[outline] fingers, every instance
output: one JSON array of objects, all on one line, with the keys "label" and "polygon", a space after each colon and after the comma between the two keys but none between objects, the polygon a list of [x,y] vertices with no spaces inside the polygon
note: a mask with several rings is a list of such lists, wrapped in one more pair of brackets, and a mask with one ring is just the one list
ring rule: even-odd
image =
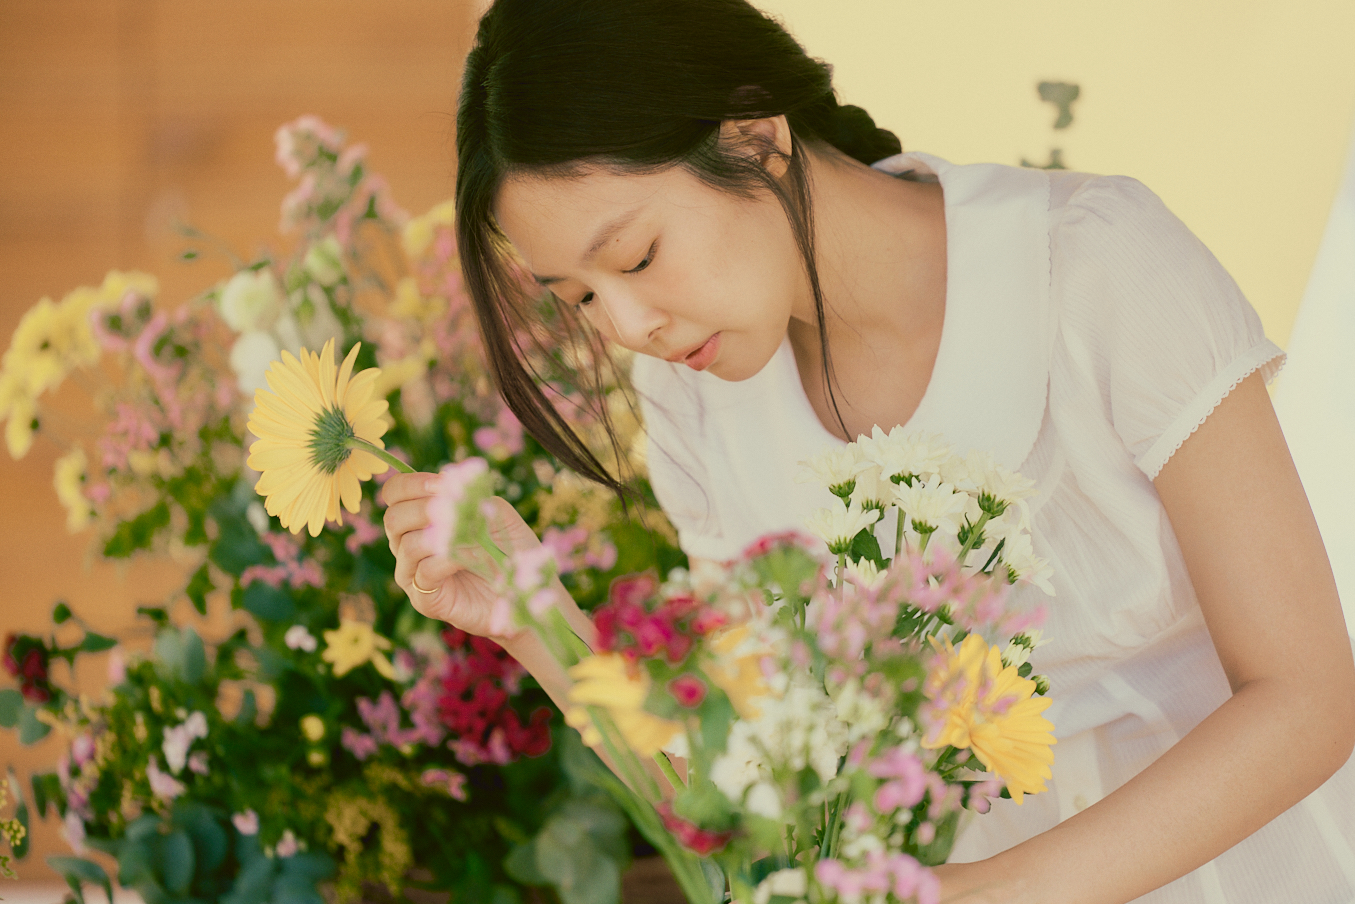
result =
[{"label": "fingers", "polygon": [[387,480],[382,489],[381,496],[384,503],[388,508],[397,503],[430,496],[435,492],[438,478],[436,474],[420,473],[400,473],[394,475]]}]

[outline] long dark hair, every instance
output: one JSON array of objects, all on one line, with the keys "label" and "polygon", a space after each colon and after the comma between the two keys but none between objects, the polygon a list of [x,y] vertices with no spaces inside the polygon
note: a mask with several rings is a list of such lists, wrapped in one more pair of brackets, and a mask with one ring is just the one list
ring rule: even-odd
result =
[{"label": "long dark hair", "polygon": [[[457,235],[465,283],[475,305],[492,374],[506,403],[540,444],[577,472],[621,492],[623,479],[612,475],[549,400],[523,346],[591,344],[595,386],[607,357],[596,334],[586,329],[574,311],[557,300],[549,314],[551,333],[543,331],[537,303],[527,300],[523,276],[511,261],[507,241],[493,217],[494,198],[506,178],[517,173],[568,176],[586,166],[638,173],[680,165],[711,186],[748,198],[769,191],[780,201],[792,228],[815,300],[824,378],[840,425],[824,322],[824,302],[817,271],[809,180],[805,162],[805,144],[826,144],[867,165],[901,151],[900,141],[857,107],[837,104],[828,64],[810,57],[781,25],[742,0],[498,0],[483,17],[465,67],[457,119]],[[784,176],[773,179],[757,155],[735,152],[718,141],[722,121],[765,118],[786,115],[793,138]]]}]

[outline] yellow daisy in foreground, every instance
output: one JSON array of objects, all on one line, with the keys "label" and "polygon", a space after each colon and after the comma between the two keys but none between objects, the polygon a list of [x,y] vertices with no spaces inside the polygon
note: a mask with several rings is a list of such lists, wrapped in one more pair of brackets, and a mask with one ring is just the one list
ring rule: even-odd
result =
[{"label": "yellow daisy in foreground", "polygon": [[936,721],[921,746],[933,749],[949,746],[972,750],[986,768],[1003,779],[1013,800],[1020,805],[1024,794],[1045,791],[1044,782],[1051,777],[1053,725],[1040,714],[1052,703],[1049,699],[1033,697],[1036,682],[1019,676],[1015,666],[1004,667],[997,647],[990,647],[979,635],[969,634],[956,650],[947,639],[943,646],[934,639],[932,644],[947,655],[943,663],[928,676],[924,692],[936,708]]},{"label": "yellow daisy in foreground", "polygon": [[399,462],[384,451],[381,437],[387,427],[383,418],[388,406],[384,398],[374,397],[373,389],[381,372],[374,368],[351,374],[361,344],[356,344],[336,370],[331,339],[319,355],[302,348],[300,361],[284,350],[281,362],[274,362],[265,375],[271,391],[258,389],[248,427],[258,439],[252,444],[247,465],[262,473],[254,489],[264,497],[267,513],[278,516],[282,526],[296,533],[304,526],[317,537],[326,520],[340,521],[339,505],[356,514],[361,500],[361,482]]},{"label": "yellow daisy in foreground", "polygon": [[630,670],[624,658],[617,653],[601,653],[584,659],[568,671],[575,682],[569,693],[569,700],[576,705],[565,712],[566,723],[579,730],[586,745],[597,746],[603,740],[584,707],[594,705],[607,709],[627,745],[642,757],[651,757],[675,738],[682,730],[680,723],[658,717],[643,708],[650,689],[650,679],[643,670]]},{"label": "yellow daisy in foreground", "polygon": [[372,627],[366,623],[342,618],[338,630],[322,632],[327,645],[322,655],[323,660],[332,664],[335,677],[341,677],[350,671],[370,662],[384,678],[395,680],[395,673],[392,664],[381,651],[390,649],[392,645],[390,640],[376,633]]},{"label": "yellow daisy in foreground", "polygon": [[762,712],[757,699],[769,696],[771,692],[763,677],[760,663],[769,650],[752,640],[747,626],[738,626],[721,632],[709,644],[714,658],[703,665],[703,673],[729,697],[732,706],[741,718],[756,719]]}]

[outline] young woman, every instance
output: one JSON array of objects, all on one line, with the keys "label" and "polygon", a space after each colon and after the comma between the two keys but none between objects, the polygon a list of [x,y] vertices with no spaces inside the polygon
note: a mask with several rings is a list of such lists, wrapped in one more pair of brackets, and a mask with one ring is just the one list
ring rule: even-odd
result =
[{"label": "young woman", "polygon": [[[1230,278],[1190,232],[1134,180],[951,163],[907,153],[859,109],[837,105],[826,64],[810,59],[780,27],[741,0],[499,0],[484,17],[466,67],[458,121],[459,250],[498,383],[510,407],[541,442],[578,471],[614,485],[523,365],[520,350],[535,310],[516,290],[523,266],[560,301],[554,326],[638,352],[633,374],[649,429],[651,481],[691,557],[729,559],[759,533],[795,527],[821,500],[792,481],[799,460],[879,426],[941,432],[961,448],[985,449],[1038,483],[1032,514],[1037,554],[1052,560],[1056,592],[1036,666],[1051,678],[1059,744],[1050,791],[973,820],[941,874],[946,900],[1009,902],[1349,902],[1355,899],[1355,667],[1329,564],[1263,385],[1283,358]],[[488,634],[488,588],[425,545],[427,476],[394,476],[384,488],[397,580],[421,611],[475,633]],[[560,700],[569,684],[527,635],[497,638]],[[504,543],[537,542],[505,502],[496,526]],[[590,622],[561,592],[560,608],[587,641]]]}]

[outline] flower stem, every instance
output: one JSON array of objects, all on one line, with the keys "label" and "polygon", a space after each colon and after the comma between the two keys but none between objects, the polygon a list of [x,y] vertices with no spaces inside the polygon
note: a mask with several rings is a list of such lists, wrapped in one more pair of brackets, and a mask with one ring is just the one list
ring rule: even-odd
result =
[{"label": "flower stem", "polygon": [[386,450],[358,437],[352,437],[347,440],[346,445],[349,449],[363,451],[380,459],[393,467],[398,473],[416,473],[414,468],[396,457]]},{"label": "flower stem", "polygon": [[674,789],[681,789],[687,786],[678,775],[667,755],[662,750],[654,755],[654,759],[657,764]]}]

